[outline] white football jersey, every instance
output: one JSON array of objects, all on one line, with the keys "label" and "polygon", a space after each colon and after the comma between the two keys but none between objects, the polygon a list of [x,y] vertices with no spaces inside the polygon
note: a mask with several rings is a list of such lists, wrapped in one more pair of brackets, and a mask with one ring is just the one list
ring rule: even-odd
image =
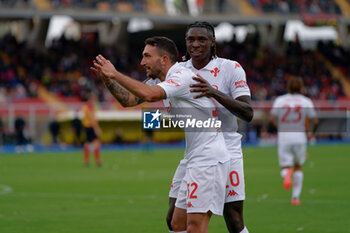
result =
[{"label": "white football jersey", "polygon": [[[213,58],[203,69],[197,70],[192,63],[192,59],[181,63],[185,67],[191,69],[196,74],[198,74],[209,82],[214,87],[223,93],[235,99],[238,97],[246,95],[250,97],[250,91],[247,84],[245,71],[238,62],[222,58]],[[237,122],[237,118],[228,110],[216,101],[213,99],[218,107],[219,109],[218,115],[223,124],[223,132],[227,148],[229,150],[231,158],[242,158],[241,139],[242,135],[237,132],[238,127]]]},{"label": "white football jersey", "polygon": [[276,99],[271,110],[271,114],[277,117],[278,129],[278,144],[299,144],[306,143],[307,139],[305,131],[305,121],[307,116],[310,119],[316,117],[316,113],[312,101],[308,98],[300,94],[286,94],[276,98]]},{"label": "white football jersey", "polygon": [[[207,97],[196,99],[192,97],[198,94],[190,92],[190,84],[197,83],[192,78],[195,74],[189,69],[187,69],[178,63],[175,63],[169,70],[164,81],[156,85],[158,85],[162,87],[171,103],[171,109],[176,109],[177,114],[190,114],[196,118],[203,119],[213,118],[213,113],[216,109],[214,102],[209,98],[205,98]],[[196,132],[185,130],[186,144],[184,159],[188,161],[188,167],[206,165],[213,165],[219,162],[225,162],[229,160],[229,154],[226,148],[225,141],[222,133],[212,129],[210,130],[202,128],[195,131]]]},{"label": "white football jersey", "polygon": [[[156,85],[161,82],[159,78],[151,79],[153,78],[149,79],[144,83],[151,86],[152,86]],[[169,99],[163,99],[162,101],[165,108],[167,108],[170,106],[170,102]]]}]

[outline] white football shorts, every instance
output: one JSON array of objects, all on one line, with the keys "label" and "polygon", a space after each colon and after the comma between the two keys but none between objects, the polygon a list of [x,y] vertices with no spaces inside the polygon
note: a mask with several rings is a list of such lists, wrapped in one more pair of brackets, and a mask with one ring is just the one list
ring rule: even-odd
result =
[{"label": "white football shorts", "polygon": [[[243,157],[238,159],[231,159],[230,162],[229,173],[227,178],[225,203],[237,201],[245,200],[245,182],[244,178]],[[169,194],[169,198],[177,198],[181,183],[185,175],[187,162],[185,160],[181,160],[177,168],[171,183]]]},{"label": "white football shorts", "polygon": [[193,167],[186,168],[186,174],[181,184],[175,206],[182,209],[187,209],[187,213],[206,213],[209,211],[216,215],[223,215],[223,211],[225,199],[227,175],[229,171],[229,165],[230,161],[223,163],[217,163],[216,165]]},{"label": "white football shorts", "polygon": [[242,157],[238,159],[231,159],[230,161],[228,177],[227,176],[226,190],[225,203],[239,201],[245,200],[245,187],[244,172],[243,163],[243,159]]},{"label": "white football shorts", "polygon": [[295,165],[293,164],[301,165],[299,166],[303,165],[306,159],[306,151],[307,145],[305,144],[279,144],[278,147],[278,153],[279,163],[280,167],[291,167]]},{"label": "white football shorts", "polygon": [[177,198],[180,187],[182,181],[185,176],[186,172],[187,160],[181,160],[177,168],[173,177],[172,182],[170,187],[169,196],[171,198]]}]

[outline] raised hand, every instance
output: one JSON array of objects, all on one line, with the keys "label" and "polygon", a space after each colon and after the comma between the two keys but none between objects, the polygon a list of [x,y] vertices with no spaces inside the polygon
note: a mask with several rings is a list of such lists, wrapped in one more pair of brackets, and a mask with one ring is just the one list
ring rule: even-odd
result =
[{"label": "raised hand", "polygon": [[94,67],[91,67],[90,69],[95,72],[96,75],[100,78],[112,78],[113,80],[114,75],[118,72],[110,61],[105,58],[101,55],[98,55],[94,61],[93,62]]}]

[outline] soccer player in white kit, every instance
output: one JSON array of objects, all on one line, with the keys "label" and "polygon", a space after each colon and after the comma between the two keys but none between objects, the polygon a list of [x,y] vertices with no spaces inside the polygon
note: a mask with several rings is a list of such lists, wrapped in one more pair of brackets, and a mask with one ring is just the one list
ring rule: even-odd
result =
[{"label": "soccer player in white kit", "polygon": [[[250,101],[250,91],[246,81],[246,76],[244,70],[238,62],[217,57],[215,53],[215,35],[213,26],[206,22],[196,22],[188,26],[186,34],[187,58],[191,58],[187,62],[181,63],[184,67],[191,69],[195,74],[204,77],[193,78],[200,83],[193,84],[191,92],[201,92],[195,97],[198,98],[205,96],[215,99],[218,110],[219,117],[223,123],[223,131],[226,145],[230,154],[230,172],[227,181],[226,195],[224,211],[224,215],[227,227],[230,233],[247,233],[248,231],[244,225],[243,214],[243,202],[245,199],[245,188],[244,183],[243,160],[241,145],[241,136],[237,131],[237,116],[246,121],[250,122],[253,116],[253,111]],[[174,207],[174,203],[177,202],[177,198],[180,187],[181,181],[185,173],[186,160],[181,160],[174,175],[169,194],[169,208],[167,216],[167,221],[170,231],[180,231],[185,229],[184,220],[180,217],[185,215],[180,215],[176,213],[173,216]]]},{"label": "soccer player in white kit", "polygon": [[[225,198],[226,188],[226,182],[229,170],[229,154],[226,148],[225,141],[222,133],[215,129],[210,131],[203,129],[197,129],[195,132],[185,131],[186,141],[186,148],[184,158],[187,162],[185,176],[181,185],[182,195],[179,194],[179,201],[185,201],[178,204],[180,205],[184,204],[187,209],[187,231],[202,233],[207,231],[209,221],[212,214],[222,215]],[[216,117],[212,115],[216,108],[214,102],[209,98],[203,98],[197,99],[193,97],[197,94],[190,92],[190,85],[197,83],[191,78],[196,75],[190,70],[185,68],[176,62],[178,52],[174,43],[170,40],[164,37],[154,37],[146,40],[146,45],[143,52],[143,57],[141,64],[146,68],[147,76],[153,78],[159,78],[162,82],[154,86],[150,86],[132,79],[118,72],[110,62],[100,55],[97,56],[94,65],[91,69],[107,84],[112,79],[139,98],[151,102],[169,98],[171,101],[172,108],[177,108],[179,112],[182,108],[185,115],[186,107],[194,109],[196,114],[207,117],[205,119]]]},{"label": "soccer player in white kit", "polygon": [[[270,121],[278,127],[278,158],[281,169],[281,175],[283,179],[284,189],[289,190],[293,184],[292,195],[291,205],[300,205],[300,198],[303,182],[303,175],[302,166],[306,160],[307,150],[307,140],[311,138],[316,131],[318,123],[313,103],[310,99],[301,94],[303,83],[302,79],[299,77],[290,77],[287,83],[288,94],[277,97],[271,110]],[[312,131],[307,134],[306,123],[307,119],[311,120],[312,126]]]}]

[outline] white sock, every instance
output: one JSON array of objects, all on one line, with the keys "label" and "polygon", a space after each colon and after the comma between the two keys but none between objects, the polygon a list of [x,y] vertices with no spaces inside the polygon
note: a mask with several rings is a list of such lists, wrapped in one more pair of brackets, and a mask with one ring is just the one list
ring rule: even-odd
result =
[{"label": "white sock", "polygon": [[293,176],[293,183],[292,198],[300,199],[299,198],[299,197],[301,193],[303,182],[303,172],[300,170],[296,170],[298,171],[294,171]]},{"label": "white sock", "polygon": [[249,233],[245,225],[244,228],[240,233]]},{"label": "white sock", "polygon": [[280,173],[280,174],[283,179],[286,175],[288,171],[288,168],[283,168]]},{"label": "white sock", "polygon": [[[187,233],[187,231],[182,231],[180,232],[176,232],[177,233]],[[175,232],[174,232],[174,233],[175,233]]]}]

